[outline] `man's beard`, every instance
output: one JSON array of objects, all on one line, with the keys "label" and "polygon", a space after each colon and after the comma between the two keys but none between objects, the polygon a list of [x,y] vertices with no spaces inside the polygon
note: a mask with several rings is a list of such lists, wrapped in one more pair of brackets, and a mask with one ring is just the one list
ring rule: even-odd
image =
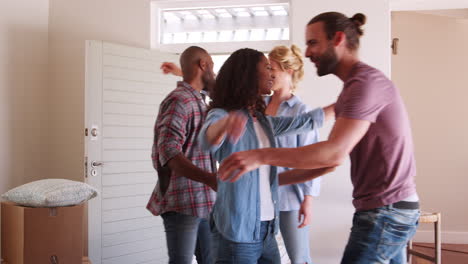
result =
[{"label": "man's beard", "polygon": [[207,74],[202,77],[203,86],[203,90],[209,97],[209,94],[213,91],[215,83],[215,79],[210,75]]},{"label": "man's beard", "polygon": [[322,76],[327,75],[331,73],[334,73],[336,67],[338,63],[338,59],[336,54],[334,51],[333,47],[330,45],[325,52],[325,53],[320,56],[318,60],[317,74],[318,76]]}]

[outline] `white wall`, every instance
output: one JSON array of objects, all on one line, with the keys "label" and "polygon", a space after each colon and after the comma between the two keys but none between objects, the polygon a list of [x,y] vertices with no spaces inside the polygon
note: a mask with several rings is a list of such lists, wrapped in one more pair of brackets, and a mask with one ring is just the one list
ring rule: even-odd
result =
[{"label": "white wall", "polygon": [[[392,36],[400,39],[398,55],[393,55],[392,78],[400,89],[409,110],[415,142],[417,167],[418,171],[416,181],[421,200],[423,210],[442,213],[443,243],[468,243],[468,212],[466,208],[468,180],[467,176],[468,166],[467,160],[468,154],[468,109],[465,102],[468,97],[468,79],[466,63],[468,59],[468,19],[457,19],[436,15],[418,14],[414,12],[393,12],[392,17]],[[422,225],[416,239],[423,241],[432,241],[432,225]]]},{"label": "white wall", "polygon": [[[354,209],[352,205],[352,186],[350,180],[350,170],[349,163],[337,168],[337,171],[323,178],[321,196],[315,199],[314,205],[310,239],[312,256],[314,263],[323,264],[339,263],[349,234]],[[292,42],[299,45],[305,51],[304,29],[312,17],[320,13],[330,11],[338,11],[350,16],[358,12],[364,13],[368,18],[367,23],[364,27],[365,33],[361,41],[360,57],[365,62],[378,68],[389,76],[390,70],[390,13],[388,1],[362,0],[349,1],[331,0],[326,1],[292,0]],[[307,103],[312,106],[323,106],[335,101],[342,87],[342,82],[335,76],[317,77],[315,67],[307,60],[305,64],[305,79],[300,84],[298,95]],[[329,124],[322,132],[322,139],[326,139],[332,124]]]},{"label": "white wall", "polygon": [[139,47],[150,48],[150,0],[102,0],[98,1],[90,0],[69,1],[57,0],[50,0],[50,17],[49,22],[50,46],[50,127],[52,131],[56,131],[51,147],[50,159],[54,161],[51,165],[51,176],[83,181],[84,177],[84,84],[85,40],[101,40]]},{"label": "white wall", "polygon": [[[56,0],[50,0],[49,33],[49,90],[48,94],[50,99],[49,124],[50,130],[54,132],[54,136],[50,143],[50,152],[49,157],[52,161],[49,166],[49,177],[70,179],[71,180],[84,181],[84,128],[85,48],[85,40],[101,40],[139,47],[150,48],[150,0],[76,0],[72,1]],[[85,241],[84,254],[87,254],[87,223],[85,223],[84,234]]]},{"label": "white wall", "polygon": [[48,0],[1,0],[0,5],[0,154],[0,194],[16,186],[45,177],[47,173],[48,157],[48,115],[47,79],[48,65]]},{"label": "white wall", "polygon": [[35,179],[43,178],[46,174],[47,162],[47,142],[49,133],[47,123],[48,100],[47,96],[48,40],[48,0],[24,0],[20,1],[14,0],[3,0],[0,6],[0,114],[1,118],[0,129],[0,177],[0,194],[10,188]]}]

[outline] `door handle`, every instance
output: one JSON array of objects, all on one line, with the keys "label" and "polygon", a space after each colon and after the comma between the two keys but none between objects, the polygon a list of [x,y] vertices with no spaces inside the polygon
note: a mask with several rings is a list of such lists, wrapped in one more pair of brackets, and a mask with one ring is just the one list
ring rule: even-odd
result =
[{"label": "door handle", "polygon": [[102,162],[96,161],[92,161],[91,166],[92,167],[94,168],[99,166],[103,166],[105,164]]}]

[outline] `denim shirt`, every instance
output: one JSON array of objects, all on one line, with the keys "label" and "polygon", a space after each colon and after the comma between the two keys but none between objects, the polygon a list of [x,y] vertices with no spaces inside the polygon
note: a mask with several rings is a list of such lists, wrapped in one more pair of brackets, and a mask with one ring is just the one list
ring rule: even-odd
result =
[{"label": "denim shirt", "polygon": [[[299,210],[305,195],[318,196],[320,193],[321,177],[303,183],[279,186],[279,211],[288,211]],[[309,145],[319,141],[319,125],[312,130],[296,135],[287,135],[276,137],[276,145],[280,148],[294,148]],[[310,107],[303,103],[298,96],[294,95],[289,99],[284,101],[280,105],[275,116],[296,116],[311,111]],[[322,108],[317,108],[312,111],[316,114],[314,119],[320,124],[322,124],[325,117],[324,112]],[[279,174],[290,169],[283,167],[277,167],[277,173]],[[271,100],[271,97],[265,97],[265,101],[267,105]]]},{"label": "denim shirt", "polygon": [[[261,223],[260,216],[259,170],[255,169],[245,174],[237,181],[233,183],[226,181],[218,180],[218,185],[217,198],[211,214],[211,220],[215,225],[219,233],[225,238],[232,241],[242,243],[252,243],[261,241],[260,232]],[[245,110],[240,111],[248,117],[244,133],[235,145],[228,139],[224,138],[219,145],[210,145],[206,137],[207,130],[210,125],[225,117],[229,113],[222,109],[217,108],[210,111],[200,132],[199,141],[203,148],[211,151],[215,159],[220,163],[232,154],[236,152],[257,149],[259,145],[255,130],[252,116]],[[276,147],[275,138],[276,136],[294,133],[300,133],[322,125],[314,120],[315,114],[312,112],[301,115],[292,117],[266,117],[260,113],[256,113],[257,119],[260,124],[263,128],[269,140],[272,147]],[[275,208],[275,234],[278,229],[278,217],[279,213],[278,200],[278,180],[276,167],[272,166],[270,172],[270,179],[272,198]]]}]

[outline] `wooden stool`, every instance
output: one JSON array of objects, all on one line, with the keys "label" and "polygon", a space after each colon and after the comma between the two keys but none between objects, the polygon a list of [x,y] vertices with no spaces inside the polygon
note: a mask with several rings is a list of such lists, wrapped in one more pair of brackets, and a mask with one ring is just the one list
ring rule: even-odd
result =
[{"label": "wooden stool", "polygon": [[411,239],[408,243],[407,250],[407,257],[408,263],[411,263],[411,255],[413,255],[430,261],[436,264],[441,264],[441,213],[434,213],[422,212],[419,219],[419,223],[434,223],[434,239],[435,249],[434,247],[435,256],[433,257],[429,255],[424,254],[414,250],[413,249]]}]

